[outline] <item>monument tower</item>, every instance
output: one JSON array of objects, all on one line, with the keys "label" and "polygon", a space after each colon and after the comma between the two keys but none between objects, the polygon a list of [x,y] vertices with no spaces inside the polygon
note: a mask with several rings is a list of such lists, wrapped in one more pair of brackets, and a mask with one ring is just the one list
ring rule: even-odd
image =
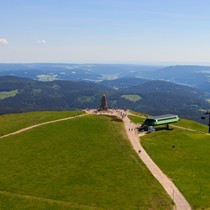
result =
[{"label": "monument tower", "polygon": [[107,102],[105,94],[102,98],[101,103],[100,109],[98,110],[103,111],[107,111],[108,109]]}]

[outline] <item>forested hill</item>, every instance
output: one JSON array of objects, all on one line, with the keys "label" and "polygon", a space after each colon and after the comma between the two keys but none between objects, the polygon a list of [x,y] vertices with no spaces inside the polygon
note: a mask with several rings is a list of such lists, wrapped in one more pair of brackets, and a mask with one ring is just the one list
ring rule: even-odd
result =
[{"label": "forested hill", "polygon": [[161,79],[162,80],[168,81],[179,84],[185,84],[195,88],[197,88],[203,91],[206,91],[210,93],[210,67],[208,66],[203,66],[183,65],[179,65],[177,66],[170,66],[163,68],[160,69],[156,71],[151,72],[151,71],[144,72],[143,77],[143,78],[147,79],[151,79],[157,80]]},{"label": "forested hill", "polygon": [[[154,115],[171,113],[178,114],[182,117],[195,120],[200,121],[201,111],[209,108],[210,104],[207,100],[210,96],[207,94],[189,87],[162,81],[150,81],[134,79],[130,78],[126,83],[126,79],[121,79],[117,81],[99,83],[82,81],[78,82],[59,80],[55,81],[45,82],[24,78],[10,76],[0,77],[0,114],[42,110],[66,110],[90,108],[99,108],[102,95],[106,95],[107,97],[109,107],[114,108],[121,108],[130,109]],[[115,89],[111,88],[114,85],[119,87]]]},{"label": "forested hill", "polygon": [[0,77],[0,113],[20,112],[40,110],[65,110],[80,109],[88,107],[90,108],[94,108],[96,104],[99,104],[101,96],[102,95],[110,92],[109,88],[104,87],[98,84],[89,82],[58,81],[42,82],[30,79],[21,78],[9,76],[4,77]]}]

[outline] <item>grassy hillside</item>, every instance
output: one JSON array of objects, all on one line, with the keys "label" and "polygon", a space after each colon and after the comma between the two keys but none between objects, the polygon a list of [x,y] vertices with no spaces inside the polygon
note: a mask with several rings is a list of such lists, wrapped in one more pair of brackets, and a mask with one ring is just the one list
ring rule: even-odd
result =
[{"label": "grassy hillside", "polygon": [[197,122],[191,120],[183,119],[185,120],[181,120],[174,125],[180,126],[186,128],[197,130],[203,132],[208,132],[208,126],[206,125],[201,124]]},{"label": "grassy hillside", "polygon": [[77,115],[85,113],[82,111],[65,111],[61,112],[55,111],[44,111],[42,112],[32,112],[17,114],[13,114],[1,115],[0,118],[0,136],[16,131],[20,129],[34,125],[40,123],[58,119],[68,117]]},{"label": "grassy hillside", "polygon": [[142,124],[145,119],[145,117],[143,116],[139,116],[129,115],[128,117],[133,123],[138,124]]},{"label": "grassy hillside", "polygon": [[0,141],[0,163],[1,167],[0,180],[0,209],[63,209],[147,209],[171,209],[171,201],[161,187],[154,178],[148,171],[132,149],[125,135],[123,125],[119,119],[114,117],[98,116],[88,116],[80,118],[77,118],[67,121],[45,125],[15,136],[8,137]]},{"label": "grassy hillside", "polygon": [[[169,131],[164,130],[148,134],[142,138],[141,142],[146,150],[152,158],[163,171],[170,177],[187,199],[194,209],[210,209],[210,158],[209,154],[210,144],[210,137],[209,135],[192,132],[185,130],[174,128],[173,130]],[[190,128],[196,128],[194,123]],[[184,121],[179,123],[183,125],[186,123]],[[197,129],[200,130],[199,126]]]}]

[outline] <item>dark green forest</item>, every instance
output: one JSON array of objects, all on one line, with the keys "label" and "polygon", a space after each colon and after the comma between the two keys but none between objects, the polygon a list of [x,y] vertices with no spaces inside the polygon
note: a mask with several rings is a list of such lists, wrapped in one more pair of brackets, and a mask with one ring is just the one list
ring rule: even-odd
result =
[{"label": "dark green forest", "polygon": [[[174,84],[169,82],[161,81],[155,81],[139,80],[130,78],[117,80],[110,82],[104,82],[100,83],[79,81],[57,81],[43,82],[30,79],[11,76],[0,77],[0,114],[26,112],[30,111],[51,110],[69,110],[91,108],[97,108],[100,106],[101,96],[106,95],[109,108],[118,108],[131,109],[139,112],[148,113],[152,115],[165,114],[171,113],[180,115],[180,117],[199,121],[203,110],[208,109],[210,105],[206,99],[210,98],[208,94],[186,86]],[[131,96],[135,94],[141,99],[134,102],[121,96],[126,95]],[[8,93],[15,90],[16,90],[14,95]]]}]

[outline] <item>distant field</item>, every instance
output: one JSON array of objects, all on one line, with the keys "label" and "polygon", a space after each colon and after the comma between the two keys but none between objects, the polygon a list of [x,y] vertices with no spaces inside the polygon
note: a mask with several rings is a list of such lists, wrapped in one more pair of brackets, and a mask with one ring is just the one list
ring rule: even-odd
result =
[{"label": "distant field", "polygon": [[0,118],[0,136],[10,133],[29,126],[48,121],[63,118],[82,114],[85,112],[81,111],[45,111],[41,112],[30,112],[26,113],[14,114],[1,115]]},{"label": "distant field", "polygon": [[122,95],[121,97],[128,100],[135,102],[140,101],[138,100],[142,99],[141,96],[137,95]]},{"label": "distant field", "polygon": [[40,74],[42,75],[38,75],[36,76],[39,81],[52,81],[57,79],[57,74],[50,75],[46,74]]},{"label": "distant field", "polygon": [[[140,138],[144,147],[149,154],[152,158],[157,164],[172,180],[175,183],[194,209],[210,209],[210,157],[209,153],[210,145],[210,136],[206,135],[175,128],[169,132],[164,130],[152,133]],[[191,127],[196,128],[194,123]],[[183,121],[181,124],[186,122]]]},{"label": "distant field", "polygon": [[10,91],[4,91],[0,92],[0,100],[3,99],[9,98],[10,97],[14,97],[18,92],[18,90],[14,90]]},{"label": "distant field", "polygon": [[120,120],[114,117],[98,116],[85,116],[87,117],[77,118],[67,121],[45,125],[23,133],[0,140],[0,164],[1,168],[0,179],[0,209],[8,210],[13,209],[51,209],[56,210],[79,209],[133,209],[172,209],[172,202],[160,185],[150,173],[134,152],[125,136],[124,127]]}]

